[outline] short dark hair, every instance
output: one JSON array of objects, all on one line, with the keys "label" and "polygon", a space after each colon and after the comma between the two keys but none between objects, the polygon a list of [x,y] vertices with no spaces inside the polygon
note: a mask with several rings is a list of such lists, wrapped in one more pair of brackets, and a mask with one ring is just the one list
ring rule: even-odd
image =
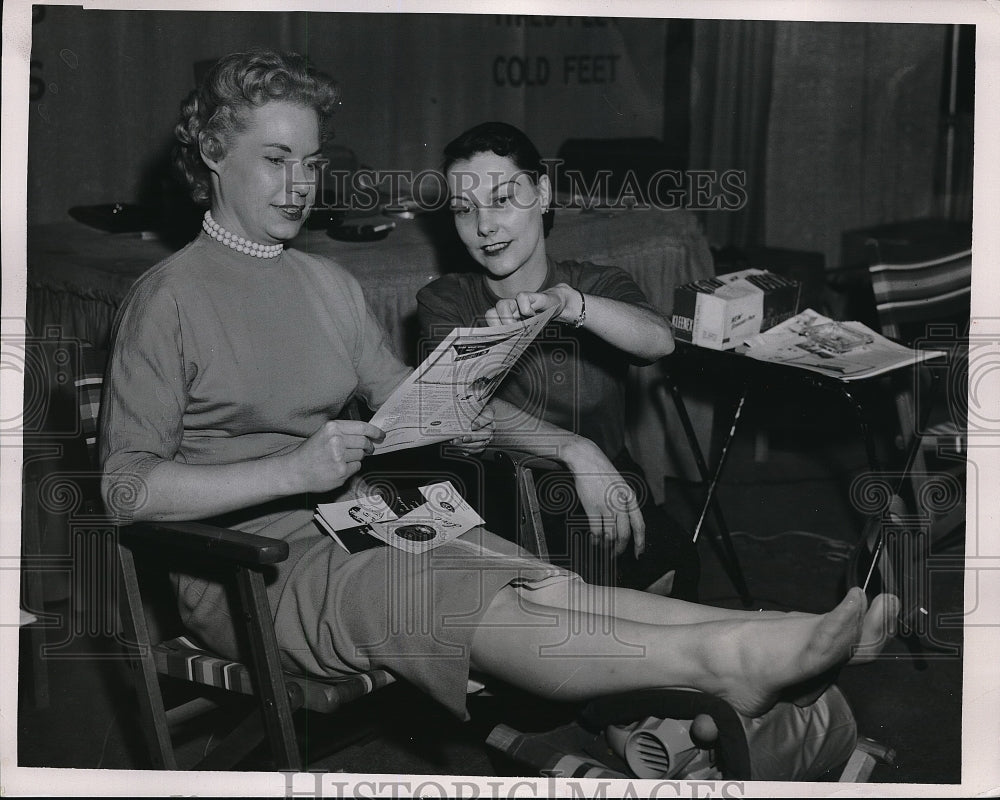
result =
[{"label": "short dark hair", "polygon": [[545,172],[540,153],[528,136],[518,128],[508,123],[497,121],[490,121],[479,124],[459,135],[446,145],[444,149],[445,162],[442,169],[446,173],[457,161],[467,160],[479,153],[492,152],[499,156],[510,158],[517,167],[529,174],[536,183],[540,175]]},{"label": "short dark hair", "polygon": [[[546,174],[546,169],[538,149],[527,135],[514,125],[500,121],[487,121],[472,127],[450,141],[444,148],[444,159],[442,170],[446,175],[457,161],[468,160],[480,153],[491,152],[501,157],[508,157],[518,169],[526,173],[536,185],[541,175]],[[554,222],[554,202],[543,216],[543,233],[547,236]]]},{"label": "short dark hair", "polygon": [[175,128],[174,167],[188,187],[193,200],[202,206],[210,203],[210,185],[209,172],[201,157],[201,147],[214,159],[224,155],[231,136],[244,128],[246,110],[274,100],[294,102],[314,109],[319,117],[322,135],[340,99],[340,93],[335,81],[314,69],[305,57],[295,53],[283,53],[263,48],[255,48],[244,52],[232,53],[220,59],[209,71],[200,85],[182,102],[180,119]]}]

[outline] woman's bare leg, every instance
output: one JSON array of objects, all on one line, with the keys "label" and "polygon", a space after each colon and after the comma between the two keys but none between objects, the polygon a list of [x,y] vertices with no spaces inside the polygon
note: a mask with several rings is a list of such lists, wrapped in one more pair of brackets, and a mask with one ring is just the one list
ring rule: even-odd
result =
[{"label": "woman's bare leg", "polygon": [[[816,616],[805,612],[766,610],[746,610],[715,607],[629,589],[593,585],[578,581],[571,581],[531,590],[530,599],[538,604],[567,609],[573,609],[651,624],[688,624],[717,621],[784,619],[794,616]],[[848,663],[855,664],[865,663],[873,659],[884,646],[888,638],[895,634],[895,624],[899,606],[898,599],[890,595],[879,595],[873,601],[865,616],[861,636]]]},{"label": "woman's bare leg", "polygon": [[685,624],[715,621],[729,621],[743,619],[784,618],[788,612],[731,609],[709,606],[637,590],[589,584],[582,581],[566,581],[531,590],[525,594],[534,602],[555,607],[584,609],[597,613],[605,613],[636,621],[657,624]]},{"label": "woman's bare leg", "polygon": [[786,688],[815,677],[847,661],[862,634],[867,601],[862,591],[853,589],[834,610],[824,615],[787,615],[778,619],[745,618],[665,625],[616,617],[610,634],[601,615],[535,603],[511,586],[499,591],[484,616],[473,639],[472,666],[539,695],[557,699],[578,700],[614,692],[665,686],[691,688],[715,694],[729,701],[740,712],[752,717],[768,711]]}]

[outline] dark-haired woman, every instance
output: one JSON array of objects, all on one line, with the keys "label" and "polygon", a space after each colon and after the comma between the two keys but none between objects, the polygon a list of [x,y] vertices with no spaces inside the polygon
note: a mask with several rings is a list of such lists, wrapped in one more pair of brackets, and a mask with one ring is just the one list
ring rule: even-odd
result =
[{"label": "dark-haired woman", "polygon": [[[179,157],[194,191],[210,204],[200,236],[138,280],[118,316],[102,408],[101,435],[105,503],[122,521],[204,519],[288,541],[291,556],[276,569],[268,588],[279,646],[287,667],[324,676],[382,666],[427,692],[460,717],[465,715],[465,691],[470,667],[544,696],[573,700],[628,689],[674,684],[723,695],[746,715],[767,717],[783,691],[849,660],[864,660],[881,647],[896,601],[882,596],[870,605],[857,589],[826,615],[751,613],[710,608],[626,590],[614,591],[614,606],[602,611],[578,576],[539,561],[481,528],[419,556],[386,546],[347,555],[312,519],[317,499],[344,488],[383,433],[366,423],[336,419],[351,396],[377,407],[408,372],[391,351],[356,282],[339,265],[284,246],[298,233],[314,199],[313,173],[320,150],[322,124],[337,100],[334,86],[295,56],[255,50],[223,58],[184,106],[178,133]],[[222,588],[211,580],[177,577],[180,610],[190,630],[213,650],[238,655],[229,603]],[[474,450],[493,433],[487,423],[468,445]]]},{"label": "dark-haired woman", "polygon": [[[578,497],[574,508],[544,517],[549,538],[565,533],[549,548],[586,567],[587,580],[696,600],[699,569],[697,549],[682,527],[652,500],[652,491],[626,445],[626,378],[630,364],[651,362],[673,351],[672,328],[648,300],[633,279],[618,267],[555,260],[546,255],[546,217],[551,213],[552,191],[539,151],[522,130],[503,122],[484,122],[459,135],[445,147],[445,169],[456,230],[479,270],[455,272],[431,282],[417,294],[422,331],[432,340],[456,326],[500,324],[529,317],[555,306],[557,312],[544,335],[535,340],[497,394],[519,410],[520,425],[530,432],[537,417],[575,434],[554,455],[565,463]],[[603,488],[594,476],[609,475],[608,483],[629,481],[628,506],[610,507],[603,503]],[[588,520],[589,530],[581,529],[567,520]],[[549,484],[559,480],[559,474],[545,476]]]}]

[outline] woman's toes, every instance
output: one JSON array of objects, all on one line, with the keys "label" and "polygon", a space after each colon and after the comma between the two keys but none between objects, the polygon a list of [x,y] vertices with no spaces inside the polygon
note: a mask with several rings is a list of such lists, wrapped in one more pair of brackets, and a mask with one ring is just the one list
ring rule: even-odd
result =
[{"label": "woman's toes", "polygon": [[896,632],[900,601],[895,595],[881,594],[874,599],[863,621],[859,639],[852,651],[851,664],[865,663],[875,658],[882,650],[887,642]]}]

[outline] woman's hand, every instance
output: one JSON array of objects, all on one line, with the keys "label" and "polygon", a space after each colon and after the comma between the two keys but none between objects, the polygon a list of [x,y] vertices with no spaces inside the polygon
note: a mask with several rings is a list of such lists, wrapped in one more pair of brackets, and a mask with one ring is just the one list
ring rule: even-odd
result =
[{"label": "woman's hand", "polygon": [[563,322],[573,322],[579,318],[583,301],[579,291],[565,283],[561,283],[543,292],[519,292],[514,298],[502,299],[486,312],[485,319],[488,326],[497,326],[519,321],[542,313],[555,306],[557,310],[553,320]]},{"label": "woman's hand", "polygon": [[592,539],[613,545],[616,553],[621,554],[626,549],[630,536],[634,541],[634,552],[637,558],[643,553],[645,544],[645,523],[634,491],[598,447],[588,440],[584,440],[564,454],[563,459],[573,474],[577,495],[589,521]]},{"label": "woman's hand", "polygon": [[583,295],[581,291],[565,283],[561,283],[543,292],[519,293],[512,298],[500,300],[484,314],[487,326],[496,326],[516,322],[555,308],[552,320],[567,324],[584,325],[589,335],[602,339],[622,352],[623,356],[637,363],[650,363],[674,351],[674,341],[672,329],[666,317],[646,304],[627,302],[593,294]]},{"label": "woman's hand", "polygon": [[495,413],[492,405],[488,402],[472,422],[472,433],[450,440],[450,444],[456,446],[466,454],[471,455],[481,453],[489,444],[495,432]]},{"label": "woman's hand", "polygon": [[332,420],[325,423],[312,435],[289,454],[293,461],[296,476],[302,492],[324,492],[342,485],[360,469],[363,458],[374,451],[375,444],[382,441],[385,435],[381,429],[360,420]]}]

